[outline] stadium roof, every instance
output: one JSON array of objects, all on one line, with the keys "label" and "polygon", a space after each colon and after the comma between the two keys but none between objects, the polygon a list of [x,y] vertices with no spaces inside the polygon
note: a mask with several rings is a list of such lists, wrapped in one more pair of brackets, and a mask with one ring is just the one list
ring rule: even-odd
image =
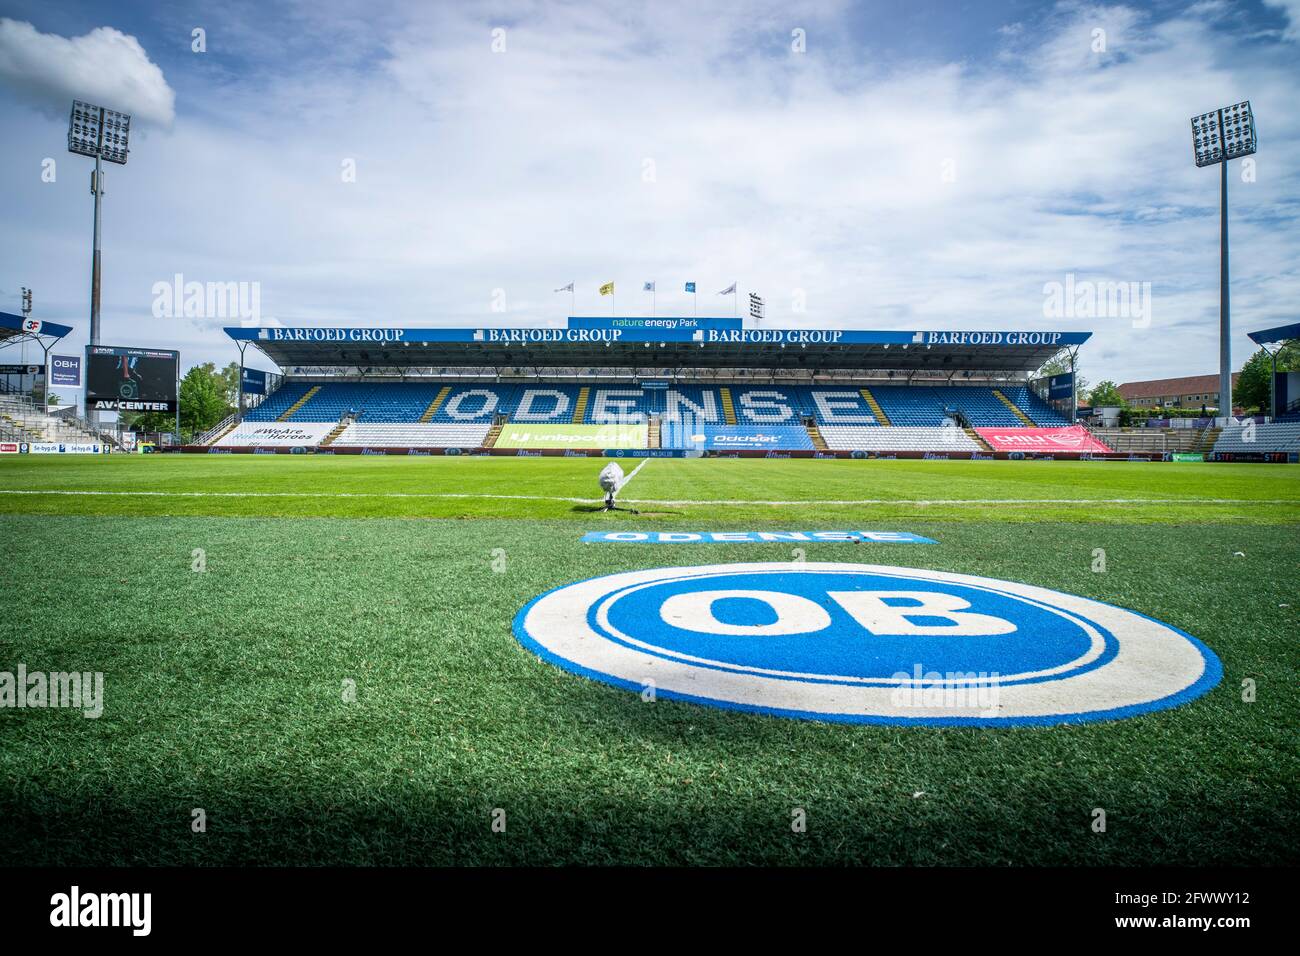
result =
[{"label": "stadium roof", "polygon": [[1081,345],[1091,332],[1010,331],[892,331],[741,328],[739,319],[640,317],[588,319],[574,317],[565,328],[226,328],[231,339],[255,346],[279,366],[424,368],[429,367],[543,367],[767,368],[825,370],[972,370],[1011,373],[1033,371],[1066,347]]},{"label": "stadium roof", "polygon": [[0,346],[14,345],[21,341],[38,339],[42,337],[60,339],[74,331],[71,327],[47,321],[27,318],[15,314],[0,312]]},{"label": "stadium roof", "polygon": [[1264,345],[1295,338],[1300,338],[1300,323],[1294,323],[1289,325],[1248,333],[1250,339],[1258,345]]}]

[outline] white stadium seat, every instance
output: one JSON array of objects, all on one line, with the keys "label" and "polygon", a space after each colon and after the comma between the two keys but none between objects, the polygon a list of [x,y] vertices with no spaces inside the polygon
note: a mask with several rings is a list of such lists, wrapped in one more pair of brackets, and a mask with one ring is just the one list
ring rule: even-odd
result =
[{"label": "white stadium seat", "polygon": [[960,428],[937,426],[895,427],[869,426],[820,426],[819,430],[829,449],[895,452],[908,451],[980,451],[981,447]]},{"label": "white stadium seat", "polygon": [[1213,446],[1213,452],[1254,453],[1300,452],[1300,422],[1283,422],[1255,425],[1235,425],[1224,428]]},{"label": "white stadium seat", "polygon": [[331,444],[335,446],[438,447],[480,447],[485,439],[490,428],[489,424],[474,424],[374,423],[357,422],[348,426]]}]

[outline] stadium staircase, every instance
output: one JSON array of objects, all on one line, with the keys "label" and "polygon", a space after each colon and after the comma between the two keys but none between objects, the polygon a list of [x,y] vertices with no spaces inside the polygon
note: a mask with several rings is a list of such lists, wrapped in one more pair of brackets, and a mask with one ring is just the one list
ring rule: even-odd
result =
[{"label": "stadium staircase", "polygon": [[276,420],[282,422],[290,420],[293,414],[301,408],[322,389],[320,385],[314,385],[296,402],[283,412]]},{"label": "stadium staircase", "polygon": [[660,416],[654,415],[649,419],[647,431],[647,448],[661,448],[661,421]]},{"label": "stadium staircase", "polygon": [[864,387],[860,389],[860,393],[878,422],[885,427],[889,427],[891,423],[869,388]]},{"label": "stadium staircase", "polygon": [[219,439],[223,437],[239,424],[239,417],[237,413],[228,416],[193,440],[195,445],[215,445]]},{"label": "stadium staircase", "polygon": [[1191,449],[1192,452],[1204,454],[1208,456],[1212,450],[1223,429],[1218,427],[1210,427],[1201,431],[1200,435]]},{"label": "stadium staircase", "polygon": [[814,449],[818,451],[827,451],[828,447],[824,439],[813,418],[809,418],[805,420],[805,426],[813,445]]},{"label": "stadium staircase", "polygon": [[482,444],[482,448],[489,448],[494,447],[507,420],[505,416],[498,416],[487,432]]},{"label": "stadium staircase", "polygon": [[1027,414],[1014,403],[999,389],[992,389],[992,395],[1005,405],[1026,427],[1037,427],[1036,422],[1031,419]]},{"label": "stadium staircase", "polygon": [[339,437],[351,422],[345,421],[340,421],[320,442],[320,447],[326,447],[332,445],[335,440]]},{"label": "stadium staircase", "polygon": [[452,390],[452,386],[446,385],[441,389],[433,400],[425,410],[419,419],[420,423],[428,423],[436,414]]},{"label": "stadium staircase", "polygon": [[573,415],[571,421],[572,424],[582,424],[586,414],[586,409],[589,401],[590,391],[589,387],[583,386],[580,390],[575,403]]},{"label": "stadium staircase", "polygon": [[985,440],[972,428],[968,426],[962,429],[970,439],[980,446],[981,450],[992,453],[993,447]]},{"label": "stadium staircase", "polygon": [[737,422],[733,398],[730,388],[724,386],[719,389],[724,419],[724,423],[728,425],[735,425]]}]

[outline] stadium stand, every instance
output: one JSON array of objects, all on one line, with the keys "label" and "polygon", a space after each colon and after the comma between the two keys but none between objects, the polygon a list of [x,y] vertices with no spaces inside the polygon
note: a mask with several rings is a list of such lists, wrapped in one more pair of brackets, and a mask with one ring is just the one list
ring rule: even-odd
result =
[{"label": "stadium stand", "polygon": [[1069,424],[1066,420],[1024,386],[995,388],[971,386],[886,386],[871,386],[870,391],[892,426],[940,426],[954,411],[962,414],[972,426],[1052,426]]},{"label": "stadium stand", "polygon": [[1275,423],[1250,425],[1245,424],[1231,425],[1224,428],[1213,445],[1213,453],[1263,453],[1300,452],[1300,422],[1279,422]]},{"label": "stadium stand", "polygon": [[976,452],[981,450],[981,446],[960,428],[952,426],[820,426],[820,431],[829,449],[860,451],[949,451]]},{"label": "stadium stand", "polygon": [[[503,425],[571,426],[569,431],[531,433],[528,443],[553,433],[558,448],[572,447],[584,435],[611,435],[581,430],[610,425],[639,426],[643,431],[617,435],[617,446],[709,451],[990,451],[976,428],[1010,429],[1066,426],[1068,422],[1024,385],[837,384],[673,383],[667,387],[643,387],[633,382],[547,382],[507,383],[491,381],[345,381],[290,378],[247,415],[241,427],[215,429],[207,441],[224,446],[252,447],[307,443],[341,447],[489,447]],[[247,427],[261,422],[325,427],[285,438]],[[502,447],[515,447],[521,433],[512,429]]]},{"label": "stadium stand", "polygon": [[665,423],[795,425],[810,417],[820,426],[885,426],[871,406],[874,401],[893,426],[941,426],[957,411],[973,426],[1063,425],[1067,422],[1023,386],[998,389],[976,386],[873,386],[870,390],[848,386],[675,385],[666,389],[644,389],[634,385],[545,383],[522,385],[492,383],[402,382],[373,383],[289,381],[245,417],[246,421],[338,422],[344,414],[355,412],[358,420],[370,423],[430,422],[442,424],[490,422],[500,415],[513,422],[590,424],[643,423],[658,415]]},{"label": "stadium stand", "polygon": [[271,422],[276,420],[304,397],[314,383],[298,381],[286,381],[282,386],[271,394],[259,405],[245,414],[244,422]]},{"label": "stadium stand", "polygon": [[1094,437],[1116,451],[1124,453],[1143,452],[1163,453],[1168,452],[1184,453],[1201,450],[1201,442],[1209,429],[1179,428],[1099,428],[1090,429]]},{"label": "stadium stand", "polygon": [[47,413],[24,396],[12,394],[0,394],[0,440],[19,442],[49,442],[83,444],[101,443],[110,436],[102,437],[85,422],[78,418]]}]

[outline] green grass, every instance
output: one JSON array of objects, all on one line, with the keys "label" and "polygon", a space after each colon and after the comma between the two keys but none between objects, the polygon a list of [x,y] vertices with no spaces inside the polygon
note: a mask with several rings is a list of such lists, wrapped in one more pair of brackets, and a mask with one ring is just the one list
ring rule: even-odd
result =
[{"label": "green grass", "polygon": [[[4,495],[10,489],[516,494],[593,499],[595,460],[198,458],[0,459],[0,557],[8,579],[0,632],[0,669],[104,671],[107,703],[98,721],[67,710],[0,711],[0,838],[12,863],[513,863],[1226,864],[1299,863],[1300,777],[1296,572],[1300,564],[1300,498],[1295,467],[954,462],[650,461],[627,495],[664,501],[715,499],[1178,498],[1180,505],[952,506],[654,506],[661,516],[594,515],[583,502],[483,498],[201,497]],[[807,560],[859,560],[974,573],[1061,589],[1147,613],[1202,638],[1222,659],[1226,676],[1214,691],[1186,706],[1116,722],[1052,728],[908,728],[819,724],[657,701],[585,680],[538,661],[513,639],[510,620],[527,599],[567,581],[638,567],[790,558],[787,545],[610,546],[580,544],[584,529],[647,526],[703,529],[857,527],[915,531],[938,539],[938,546],[808,544]],[[1286,504],[1192,504],[1203,499],[1283,500]],[[808,811],[808,832],[790,832],[794,807]],[[191,833],[191,810],[206,809],[208,832]],[[1091,572],[1094,548],[1106,549],[1107,573]],[[1090,830],[1096,807],[1107,810],[1107,833]],[[493,808],[506,810],[506,833],[491,832]],[[191,571],[194,549],[206,552],[207,571]],[[1255,702],[1241,700],[1244,679],[1256,682]],[[343,681],[356,681],[356,701],[343,700]]]},{"label": "green grass", "polygon": [[[646,502],[647,520],[677,517],[851,522],[889,518],[982,518],[1007,521],[1300,523],[1300,468],[1290,466],[1136,463],[876,460],[653,459],[627,488],[625,498]],[[590,506],[600,495],[594,479],[603,461],[586,459],[446,458],[290,456],[199,456],[0,457],[0,513],[52,514],[367,517],[449,517],[590,518]],[[629,472],[638,461],[623,462]]]}]

